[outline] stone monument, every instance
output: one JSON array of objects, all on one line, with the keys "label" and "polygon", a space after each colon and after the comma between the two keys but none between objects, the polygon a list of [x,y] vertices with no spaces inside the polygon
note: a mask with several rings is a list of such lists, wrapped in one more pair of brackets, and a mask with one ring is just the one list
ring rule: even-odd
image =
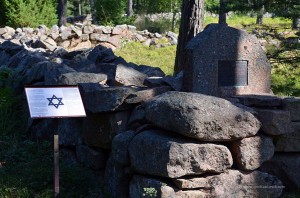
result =
[{"label": "stone monument", "polygon": [[249,34],[242,30],[240,30],[230,27],[226,24],[210,24],[200,33],[189,42],[186,48],[188,59],[184,69],[183,90],[193,92],[205,94],[220,97],[225,97],[244,94],[270,94],[270,84],[271,67],[265,54],[259,43],[258,39],[253,35]]}]

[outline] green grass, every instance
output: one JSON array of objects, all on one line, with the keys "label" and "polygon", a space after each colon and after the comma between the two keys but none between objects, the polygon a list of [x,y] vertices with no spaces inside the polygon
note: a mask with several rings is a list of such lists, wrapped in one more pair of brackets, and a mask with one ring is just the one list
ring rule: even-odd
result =
[{"label": "green grass", "polygon": [[131,42],[126,44],[122,47],[123,48],[116,50],[115,54],[122,57],[128,62],[132,62],[139,65],[144,64],[142,65],[147,65],[151,66],[160,67],[166,74],[171,75],[173,74],[173,71],[176,52],[176,46],[170,46],[161,48],[149,47],[145,46],[138,42]]},{"label": "green grass", "polygon": [[[0,129],[0,198],[32,198],[30,197],[42,198],[53,197],[53,143],[47,141],[37,142],[29,140],[24,128],[26,124],[26,115],[21,108],[19,99],[13,95],[12,91],[8,88],[0,88],[0,118],[1,122]],[[69,166],[66,162],[66,155],[60,155],[60,193],[61,197],[95,197],[94,194],[105,194],[101,183],[94,172],[87,168],[84,168],[79,165]]]},{"label": "green grass", "polygon": [[[39,197],[43,198],[48,197],[52,197],[53,193],[53,147],[51,143],[46,141],[37,143],[29,140],[23,141],[18,140],[13,142],[8,142],[5,149],[1,148],[0,152],[2,164],[0,168],[0,197]],[[63,155],[60,160],[60,193],[61,197],[88,197],[93,192],[102,191],[100,182],[94,173],[90,169],[82,167],[78,165],[68,166],[64,161]]]},{"label": "green grass", "polygon": [[[256,17],[253,17],[241,15],[232,15],[228,17],[227,18],[227,24],[230,26],[238,28],[244,28],[247,26],[251,26],[251,28],[258,26],[260,25],[256,25]],[[263,21],[263,25],[272,26],[287,26],[290,28],[292,23],[293,22],[289,19],[277,17],[275,18],[264,18]],[[207,16],[204,20],[204,26],[211,23],[218,23],[218,17]]]}]

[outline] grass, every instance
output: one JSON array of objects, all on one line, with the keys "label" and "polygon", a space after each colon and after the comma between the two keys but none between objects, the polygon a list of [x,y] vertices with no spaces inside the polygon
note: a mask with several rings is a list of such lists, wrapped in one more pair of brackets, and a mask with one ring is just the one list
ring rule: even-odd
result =
[{"label": "grass", "polygon": [[122,57],[128,62],[132,62],[139,65],[144,64],[142,65],[147,65],[151,66],[160,67],[166,74],[171,75],[173,74],[173,70],[174,66],[176,51],[176,46],[169,46],[161,48],[149,47],[145,46],[138,42],[132,42],[125,44],[122,48],[117,50],[115,54]]},{"label": "grass", "polygon": [[[48,141],[36,142],[29,140],[25,133],[24,126],[26,125],[27,117],[21,107],[19,98],[13,95],[12,91],[7,88],[0,88],[0,118],[1,122],[0,129],[0,198],[32,198],[30,197],[42,198],[53,197],[53,143]],[[60,155],[60,193],[61,197],[98,197],[94,194],[106,194],[100,186],[103,186],[94,172],[87,168],[84,168],[77,164],[71,166],[66,163],[66,155]]]},{"label": "grass", "polygon": [[[259,25],[256,25],[256,19],[257,18],[248,16],[242,15],[232,15],[228,17],[227,18],[227,24],[230,26],[241,29],[246,27],[247,26],[251,26],[251,29],[253,29],[253,27],[259,27]],[[264,18],[263,20],[263,24],[269,26],[286,26],[291,27],[292,21],[289,19],[277,17],[275,18]],[[218,23],[218,17],[207,16],[204,20],[204,26],[211,23]]]},{"label": "grass", "polygon": [[[16,141],[7,143],[6,149],[0,149],[0,154],[3,158],[1,160],[3,164],[0,170],[0,197],[22,197],[26,198],[33,197],[49,198],[53,196],[53,160],[52,156],[53,147],[51,143],[46,141],[37,143],[29,140],[22,141],[18,140]],[[78,165],[70,166],[65,163],[63,155],[60,160],[60,193],[61,197],[89,197],[89,194],[99,191],[99,187],[101,186],[100,182],[93,172],[89,168],[84,168]]]}]

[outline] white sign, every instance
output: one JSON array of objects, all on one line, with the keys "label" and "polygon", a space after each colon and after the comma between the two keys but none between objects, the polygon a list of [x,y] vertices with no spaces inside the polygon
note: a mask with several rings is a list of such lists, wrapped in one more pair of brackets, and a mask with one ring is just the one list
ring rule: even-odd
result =
[{"label": "white sign", "polygon": [[84,117],[86,116],[85,112],[80,93],[78,87],[25,87],[25,90],[30,112],[31,118],[45,118],[54,117],[52,118],[59,117]]}]

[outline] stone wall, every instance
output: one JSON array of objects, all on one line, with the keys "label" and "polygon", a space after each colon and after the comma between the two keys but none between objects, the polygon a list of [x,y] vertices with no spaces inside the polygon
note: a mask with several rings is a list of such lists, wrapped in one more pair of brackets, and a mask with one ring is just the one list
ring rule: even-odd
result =
[{"label": "stone wall", "polygon": [[163,47],[177,44],[177,35],[171,31],[164,34],[155,33],[151,33],[146,30],[141,31],[137,31],[135,26],[127,25],[118,25],[114,27],[104,26],[99,26],[88,24],[75,23],[75,25],[67,26],[69,27],[63,26],[59,27],[55,25],[49,29],[46,26],[42,25],[37,28],[19,28],[15,29],[8,27],[0,28],[0,44],[5,40],[12,40],[16,43],[20,43],[27,47],[44,49],[48,51],[53,51],[61,47],[69,51],[79,50],[79,49],[95,47],[100,44],[113,49],[113,50],[122,46],[123,42],[134,41],[140,42],[147,46],[153,45],[157,47]]},{"label": "stone wall", "polygon": [[19,94],[23,96],[23,102],[26,106],[24,85],[78,85],[80,90],[87,114],[87,118],[45,119],[28,120],[28,134],[34,139],[52,139],[53,129],[58,127],[60,147],[70,163],[79,163],[96,171],[103,171],[105,184],[111,197],[244,197],[279,197],[283,189],[294,189],[300,187],[298,172],[300,156],[299,140],[300,128],[300,98],[255,95],[241,96],[224,99],[195,93],[180,92],[182,82],[182,72],[175,77],[167,76],[158,68],[130,63],[114,55],[111,49],[99,45],[94,48],[69,52],[63,49],[47,52],[10,41],[5,41],[0,46],[0,72],[9,70],[7,79],[2,80],[0,86],[10,86]]}]

